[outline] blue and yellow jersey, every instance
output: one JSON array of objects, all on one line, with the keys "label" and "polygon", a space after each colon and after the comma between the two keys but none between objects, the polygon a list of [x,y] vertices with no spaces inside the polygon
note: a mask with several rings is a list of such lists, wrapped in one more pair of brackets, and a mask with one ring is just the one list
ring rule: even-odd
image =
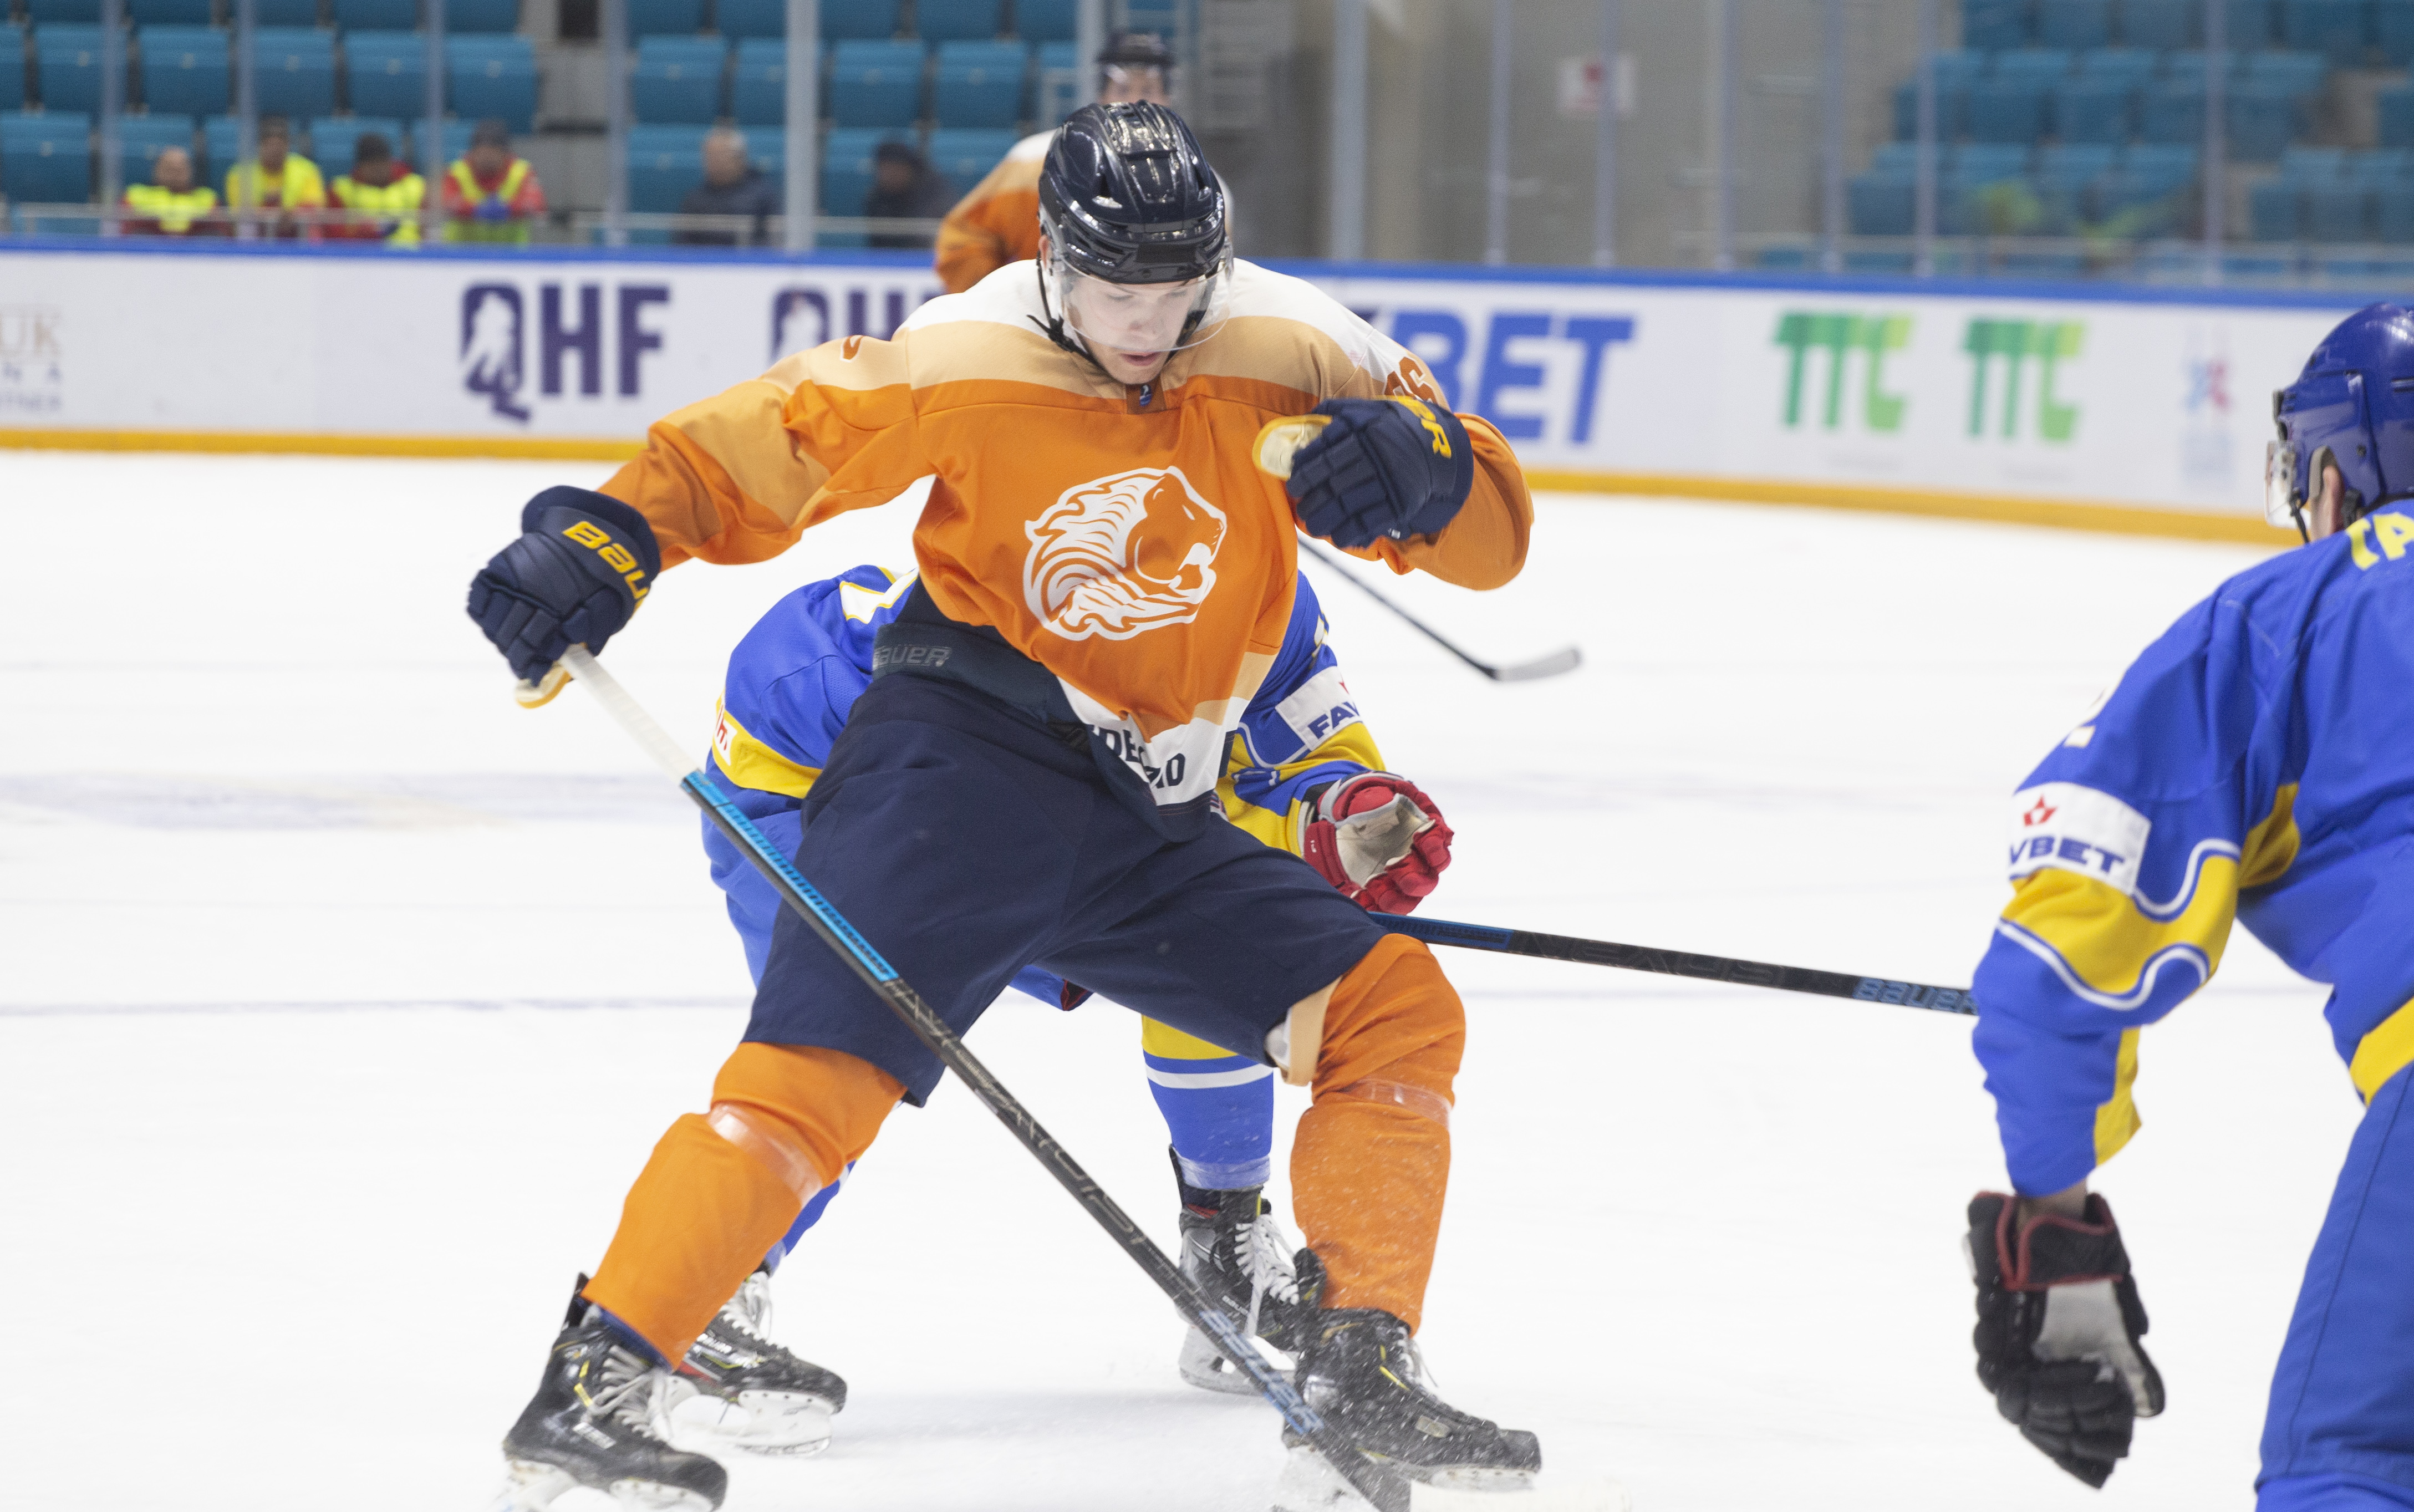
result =
[{"label": "blue and yellow jersey", "polygon": [[2008,859],[2015,892],[1977,972],[1974,1045],[1994,1098],[2012,1181],[2036,1196],[2068,1188],[2122,1147],[2140,1124],[2132,1098],[2139,1028],[2168,1013],[2213,975],[2234,918],[2302,975],[2333,987],[2325,1013],[2354,1085],[2367,1099],[2414,1056],[2414,506],[2388,504],[2347,531],[2234,576],[2140,655],[2104,700],[2032,774],[2014,800]]},{"label": "blue and yellow jersey", "polygon": [[[866,564],[807,586],[783,598],[747,634],[731,655],[712,741],[712,764],[738,806],[783,850],[793,855],[801,836],[801,806],[857,697],[869,686],[875,632],[899,613],[916,579]],[[1228,741],[1218,794],[1229,819],[1267,844],[1298,852],[1313,788],[1381,766],[1380,756],[1341,678],[1317,599],[1304,576],[1299,578],[1285,639],[1262,685]],[[730,915],[745,942],[750,967],[759,980],[780,899],[751,864],[708,821],[703,830],[714,882],[727,893]],[[1017,985],[1053,1001],[1055,979],[1027,970]]]}]

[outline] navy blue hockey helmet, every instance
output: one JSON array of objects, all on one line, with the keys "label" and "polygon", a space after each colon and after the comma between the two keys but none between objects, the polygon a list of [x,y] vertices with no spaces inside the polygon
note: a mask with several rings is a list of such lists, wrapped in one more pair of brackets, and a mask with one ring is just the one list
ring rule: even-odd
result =
[{"label": "navy blue hockey helmet", "polygon": [[1048,322],[1051,336],[1064,342],[1066,328],[1088,344],[1130,352],[1167,352],[1202,342],[1223,322],[1229,307],[1232,265],[1223,187],[1189,128],[1174,112],[1150,101],[1084,105],[1060,127],[1044,161],[1038,189],[1043,237],[1043,292],[1052,286],[1057,309]]},{"label": "navy blue hockey helmet", "polygon": [[2319,493],[2323,467],[2334,464],[2343,475],[2341,527],[2387,500],[2414,495],[2414,308],[2382,302],[2359,310],[2332,330],[2315,350],[2296,382],[2273,394],[2273,416],[2279,436],[2267,448],[2265,507],[2271,524],[2306,529],[2303,512]]}]

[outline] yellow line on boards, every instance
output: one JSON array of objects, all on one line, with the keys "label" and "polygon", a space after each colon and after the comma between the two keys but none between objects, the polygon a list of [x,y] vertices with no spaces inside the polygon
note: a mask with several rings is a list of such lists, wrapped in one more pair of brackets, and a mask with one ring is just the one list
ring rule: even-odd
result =
[{"label": "yellow line on boards", "polygon": [[121,452],[242,453],[467,458],[623,461],[639,454],[643,441],[597,438],[363,435],[262,432],[0,428],[0,448]]},{"label": "yellow line on boards", "polygon": [[1535,489],[1684,497],[1722,502],[1808,506],[2049,527],[2103,532],[2254,545],[2278,548],[2299,544],[2295,532],[2274,529],[2252,515],[2157,509],[2112,503],[2025,497],[1926,491],[1838,484],[1706,477],[1688,474],[1598,473],[1528,471],[1527,483]]}]

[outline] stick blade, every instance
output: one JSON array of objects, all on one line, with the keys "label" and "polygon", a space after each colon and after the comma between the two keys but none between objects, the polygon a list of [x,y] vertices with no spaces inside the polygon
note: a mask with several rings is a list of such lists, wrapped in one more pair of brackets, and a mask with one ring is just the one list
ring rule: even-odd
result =
[{"label": "stick blade", "polygon": [[1567,1479],[1544,1486],[1528,1483],[1512,1488],[1489,1490],[1415,1483],[1410,1490],[1409,1512],[1630,1512],[1632,1503],[1622,1484],[1613,1479],[1600,1477]]},{"label": "stick blade", "polygon": [[1535,681],[1560,676],[1577,669],[1583,664],[1579,647],[1570,646],[1528,662],[1487,668],[1487,673],[1493,681],[1506,682]]}]

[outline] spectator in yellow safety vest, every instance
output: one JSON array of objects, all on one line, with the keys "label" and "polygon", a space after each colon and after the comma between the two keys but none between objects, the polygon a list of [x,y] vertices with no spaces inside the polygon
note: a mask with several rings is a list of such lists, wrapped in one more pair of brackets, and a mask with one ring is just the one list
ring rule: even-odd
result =
[{"label": "spectator in yellow safety vest", "polygon": [[357,138],[351,172],[336,179],[332,187],[335,203],[347,212],[344,222],[329,233],[348,239],[382,240],[390,247],[415,247],[421,244],[420,217],[425,195],[425,179],[394,158],[390,143],[382,134],[369,131]]},{"label": "spectator in yellow safety vest", "polygon": [[[1006,263],[1036,258],[1038,244],[1037,185],[1041,165],[1056,132],[1051,128],[1024,138],[945,216],[935,243],[934,272],[949,292],[961,292]],[[1097,55],[1097,99],[1102,103],[1144,101],[1170,106],[1173,56],[1162,39],[1151,32],[1121,32],[1111,35]]]},{"label": "spectator in yellow safety vest", "polygon": [[[287,211],[316,212],[326,208],[327,197],[323,177],[315,163],[291,150],[291,127],[285,116],[270,115],[259,119],[256,159],[236,164],[227,174],[226,198],[229,209],[281,212],[270,219],[276,235],[293,236],[304,229]],[[315,224],[308,231],[315,240]]]},{"label": "spectator in yellow safety vest", "polygon": [[185,148],[171,146],[162,149],[152,163],[152,184],[127,187],[123,197],[123,204],[142,217],[121,223],[126,234],[189,235],[216,233],[218,226],[200,223],[218,205],[216,192],[205,187],[194,187],[192,157]]},{"label": "spectator in yellow safety vest", "polygon": [[452,164],[441,184],[441,202],[448,217],[444,234],[446,241],[528,245],[532,219],[545,211],[544,192],[529,163],[513,154],[507,124],[491,118],[478,124],[465,157]]}]

